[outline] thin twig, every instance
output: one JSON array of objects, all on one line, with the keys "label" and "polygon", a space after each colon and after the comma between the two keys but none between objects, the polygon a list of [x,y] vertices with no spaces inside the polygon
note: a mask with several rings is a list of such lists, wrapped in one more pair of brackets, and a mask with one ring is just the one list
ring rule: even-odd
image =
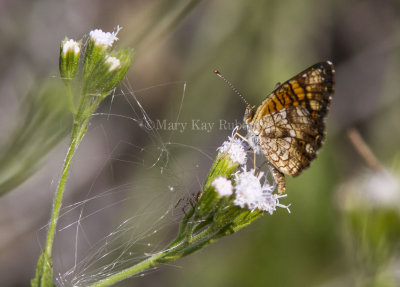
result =
[{"label": "thin twig", "polygon": [[377,172],[379,172],[383,171],[383,168],[381,164],[359,133],[355,128],[350,128],[347,130],[347,134],[351,142],[355,148],[356,150],[370,168]]}]

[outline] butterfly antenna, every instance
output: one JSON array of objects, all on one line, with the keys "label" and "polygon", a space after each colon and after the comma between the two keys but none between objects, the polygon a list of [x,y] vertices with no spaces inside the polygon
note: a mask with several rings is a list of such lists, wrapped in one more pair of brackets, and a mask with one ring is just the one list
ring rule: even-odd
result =
[{"label": "butterfly antenna", "polygon": [[249,104],[241,93],[234,87],[232,83],[225,78],[219,71],[215,69],[213,72],[222,79],[223,79],[226,84],[241,98],[244,103],[248,106]]}]

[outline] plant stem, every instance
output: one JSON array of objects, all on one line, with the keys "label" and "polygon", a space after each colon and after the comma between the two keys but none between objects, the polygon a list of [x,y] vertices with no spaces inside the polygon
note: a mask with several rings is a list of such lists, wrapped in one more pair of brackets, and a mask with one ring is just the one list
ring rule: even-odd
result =
[{"label": "plant stem", "polygon": [[71,138],[71,143],[67,154],[65,159],[61,177],[58,186],[54,200],[52,213],[51,214],[51,218],[49,223],[49,227],[46,241],[46,245],[45,250],[49,258],[51,256],[53,243],[56,229],[57,222],[59,217],[60,210],[62,205],[62,199],[65,188],[65,185],[68,174],[73,156],[80,141],[78,134],[79,126],[75,125],[74,126]]},{"label": "plant stem", "polygon": [[76,112],[76,107],[75,109],[73,94],[71,89],[71,85],[70,81],[65,81],[66,93],[67,93],[68,101],[68,105],[70,110],[74,115]]},{"label": "plant stem", "polygon": [[183,256],[185,256],[194,252],[209,244],[218,238],[225,235],[222,233],[216,233],[211,227],[201,232],[195,236],[190,238],[186,237],[182,241],[178,242],[176,240],[172,243],[164,250],[146,259],[131,267],[121,271],[107,278],[101,280],[89,286],[92,287],[100,287],[109,286],[113,284],[128,278],[141,272],[148,268],[153,267],[159,264],[173,261]]},{"label": "plant stem", "polygon": [[115,274],[107,278],[101,280],[89,286],[92,287],[98,287],[109,286],[122,280],[130,277],[147,269],[148,268],[158,265],[160,263],[158,260],[168,254],[170,250],[167,249],[150,257],[135,265],[122,271]]},{"label": "plant stem", "polygon": [[[90,116],[94,111],[97,107],[102,98],[100,97],[96,98],[96,99],[92,105],[89,105],[90,98],[87,96],[82,96],[77,114],[74,114],[74,124],[72,133],[71,138],[70,146],[65,159],[61,177],[58,185],[54,200],[48,232],[46,241],[45,250],[49,259],[51,256],[53,243],[55,235],[56,227],[58,220],[60,211],[62,204],[62,200],[66,182],[70,167],[72,159],[77,148],[82,139],[86,132]],[[70,93],[70,90],[68,90],[68,84],[67,86],[67,92]]]}]

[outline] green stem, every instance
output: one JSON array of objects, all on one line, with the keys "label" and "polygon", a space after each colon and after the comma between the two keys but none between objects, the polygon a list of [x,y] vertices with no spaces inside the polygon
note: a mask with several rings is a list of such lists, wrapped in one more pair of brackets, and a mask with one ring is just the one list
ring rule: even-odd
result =
[{"label": "green stem", "polygon": [[159,259],[160,259],[168,254],[171,250],[167,249],[150,257],[135,265],[122,271],[115,274],[107,278],[101,280],[89,286],[92,287],[98,287],[109,286],[113,284],[123,280],[141,272],[147,269],[148,268],[153,267],[159,264],[160,263]]},{"label": "green stem", "polygon": [[65,81],[66,93],[67,93],[68,101],[68,105],[71,112],[75,115],[76,111],[76,107],[75,109],[73,94],[71,88],[71,82],[69,81]]},{"label": "green stem", "polygon": [[51,218],[49,223],[49,227],[46,241],[45,250],[49,258],[51,257],[52,249],[55,233],[60,211],[62,204],[62,199],[65,188],[66,181],[70,167],[73,156],[80,141],[79,136],[78,138],[79,132],[79,126],[75,125],[74,126],[71,138],[71,143],[67,154],[65,159],[61,177],[58,186],[54,200],[52,213],[51,214]]},{"label": "green stem", "polygon": [[[90,287],[100,287],[109,286],[113,284],[128,278],[158,264],[170,262],[194,252],[207,245],[223,235],[219,233],[215,234],[215,230],[208,228],[197,235],[191,238],[190,242],[186,241],[177,242],[176,240],[171,244],[164,250],[154,255],[131,267],[121,271],[107,278],[101,280],[89,286]],[[171,248],[169,247],[174,246]]]},{"label": "green stem", "polygon": [[205,238],[211,236],[215,233],[215,229],[210,226],[206,229],[202,231],[196,235],[195,236],[191,236],[189,243],[195,243],[201,241]]},{"label": "green stem", "polygon": [[220,232],[211,237],[206,240],[203,241],[198,244],[192,245],[194,246],[189,246],[183,250],[185,251],[182,252],[182,256],[186,256],[204,247],[222,237],[227,235],[226,233]]},{"label": "green stem", "polygon": [[89,112],[85,112],[86,101],[88,97],[83,96],[81,101],[79,107],[78,113],[74,116],[74,124],[72,133],[71,138],[70,146],[65,159],[61,177],[58,185],[54,200],[48,232],[46,242],[45,251],[49,259],[52,253],[52,248],[55,235],[56,227],[59,217],[60,210],[62,205],[62,200],[65,188],[65,186],[71,163],[73,157],[75,152],[87,129],[88,122],[91,114],[97,106],[93,105],[89,108]]},{"label": "green stem", "polygon": [[178,234],[177,238],[172,242],[168,245],[167,249],[169,249],[173,248],[181,243],[185,236],[187,230],[187,226],[190,219],[194,213],[194,209],[193,208],[188,212],[190,213],[186,214],[181,223]]}]

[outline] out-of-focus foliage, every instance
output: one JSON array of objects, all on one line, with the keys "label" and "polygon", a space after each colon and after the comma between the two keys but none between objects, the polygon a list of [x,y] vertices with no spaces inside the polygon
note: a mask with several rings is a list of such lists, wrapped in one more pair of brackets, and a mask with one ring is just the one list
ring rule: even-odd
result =
[{"label": "out-of-focus foliage", "polygon": [[17,112],[19,113],[18,122],[15,128],[0,151],[0,195],[4,194],[17,186],[31,175],[43,161],[43,157],[69,132],[72,125],[72,120],[63,84],[55,79],[49,79],[40,82],[38,86],[21,100],[21,107]]},{"label": "out-of-focus foliage", "polygon": [[349,182],[344,183],[339,189],[338,196],[343,219],[344,239],[347,246],[347,253],[352,266],[351,270],[355,284],[363,286],[396,286],[398,282],[397,269],[397,262],[400,255],[400,247],[399,243],[400,233],[400,183],[398,174],[394,174],[390,171],[384,170],[367,172],[362,176],[352,178]]}]

